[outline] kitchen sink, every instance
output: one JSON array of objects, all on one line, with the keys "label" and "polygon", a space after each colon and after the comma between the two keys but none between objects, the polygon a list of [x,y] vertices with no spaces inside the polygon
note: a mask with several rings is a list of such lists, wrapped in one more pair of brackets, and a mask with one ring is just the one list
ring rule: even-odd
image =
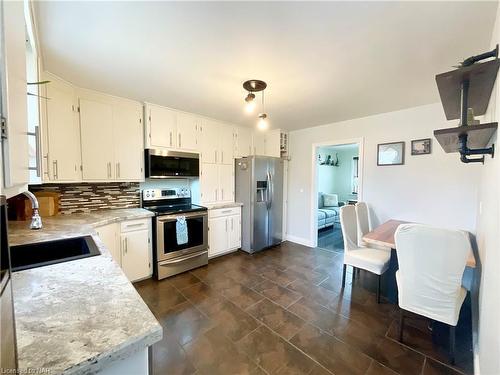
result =
[{"label": "kitchen sink", "polygon": [[11,264],[13,272],[60,263],[100,255],[99,251],[91,236],[81,236],[72,238],[34,243],[23,245],[13,246],[10,248],[11,258]]}]

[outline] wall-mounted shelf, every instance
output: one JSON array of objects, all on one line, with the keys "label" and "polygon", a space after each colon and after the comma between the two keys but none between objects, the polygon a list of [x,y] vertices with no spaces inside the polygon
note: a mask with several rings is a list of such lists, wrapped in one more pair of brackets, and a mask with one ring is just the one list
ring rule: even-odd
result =
[{"label": "wall-mounted shelf", "polygon": [[451,128],[434,130],[434,135],[443,149],[447,153],[460,152],[460,147],[459,136],[463,134],[468,134],[468,140],[467,144],[469,148],[478,149],[486,148],[491,138],[497,129],[498,127],[498,123],[489,123],[477,125],[460,126]]},{"label": "wall-mounted shelf", "polygon": [[475,64],[444,73],[436,75],[436,80],[441,100],[447,120],[460,119],[461,115],[461,88],[462,82],[469,81],[468,96],[468,108],[472,108],[475,116],[479,116],[485,114],[500,64],[500,58],[482,63]]}]

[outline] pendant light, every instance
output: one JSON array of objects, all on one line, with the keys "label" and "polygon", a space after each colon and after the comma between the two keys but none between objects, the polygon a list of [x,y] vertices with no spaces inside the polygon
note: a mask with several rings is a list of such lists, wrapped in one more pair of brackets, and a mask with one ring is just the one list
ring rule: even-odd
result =
[{"label": "pendant light", "polygon": [[262,104],[262,112],[258,115],[258,119],[257,127],[261,130],[266,130],[268,127],[267,115],[264,110],[264,91],[267,87],[266,82],[259,80],[254,79],[243,82],[243,87],[248,93],[245,99],[246,104],[245,109],[247,113],[252,113],[256,106],[256,97],[255,92],[261,92]]}]

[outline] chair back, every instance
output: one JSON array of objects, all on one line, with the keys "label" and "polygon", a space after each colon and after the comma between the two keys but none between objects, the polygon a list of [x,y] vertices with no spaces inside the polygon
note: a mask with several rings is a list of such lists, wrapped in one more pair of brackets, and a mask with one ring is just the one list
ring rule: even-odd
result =
[{"label": "chair back", "polygon": [[361,246],[363,241],[362,240],[363,236],[370,232],[372,230],[370,221],[369,216],[369,212],[367,204],[364,202],[358,202],[355,206],[356,213],[357,219],[358,235],[358,239],[361,243],[358,244]]},{"label": "chair back", "polygon": [[456,315],[457,302],[461,306],[462,301],[458,302],[461,291],[461,283],[468,256],[471,249],[469,234],[464,231],[443,229],[421,224],[401,224],[395,234],[395,241],[399,266],[398,277],[399,303],[401,308],[418,313],[437,320],[446,321],[443,317]]},{"label": "chair back", "polygon": [[358,231],[357,226],[356,211],[354,205],[346,205],[341,207],[340,208],[340,221],[344,244],[344,249],[347,253],[347,251],[353,250],[358,248],[357,239],[357,233]]}]

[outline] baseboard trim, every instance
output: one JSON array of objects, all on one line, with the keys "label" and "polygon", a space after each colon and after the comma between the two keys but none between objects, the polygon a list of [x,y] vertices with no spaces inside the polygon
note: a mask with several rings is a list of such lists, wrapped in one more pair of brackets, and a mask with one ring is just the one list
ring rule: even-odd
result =
[{"label": "baseboard trim", "polygon": [[287,234],[286,236],[286,240],[292,242],[302,245],[310,247],[313,247],[313,245],[310,239],[296,236],[291,235]]}]

